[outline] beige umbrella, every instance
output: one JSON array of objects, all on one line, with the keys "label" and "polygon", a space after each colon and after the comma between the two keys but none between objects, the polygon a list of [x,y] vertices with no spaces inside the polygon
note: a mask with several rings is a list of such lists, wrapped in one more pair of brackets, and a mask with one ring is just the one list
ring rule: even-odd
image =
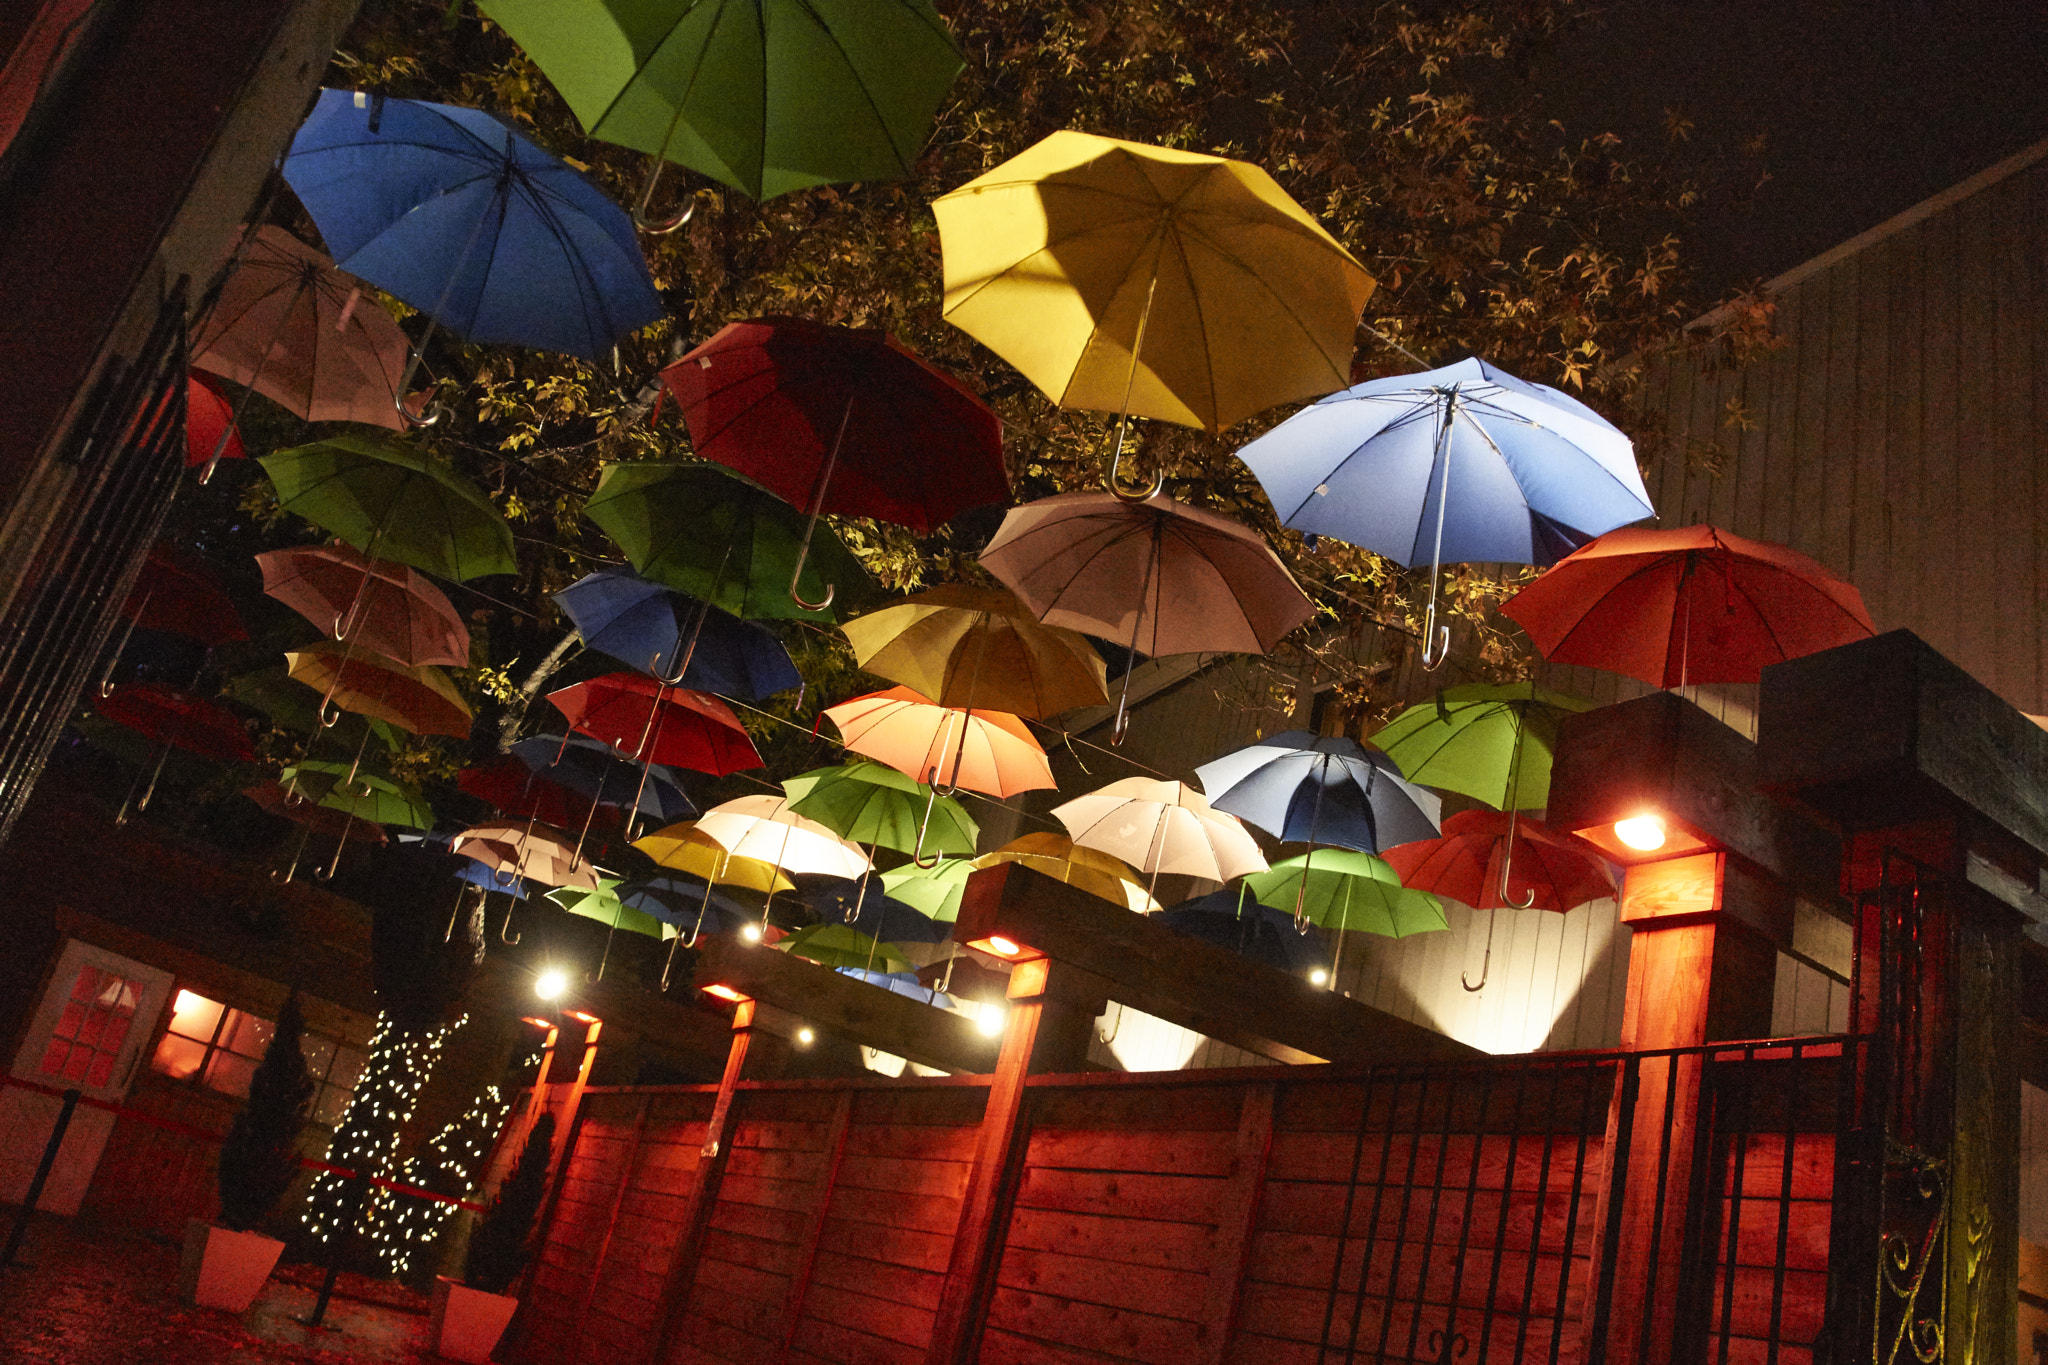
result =
[{"label": "beige umbrella", "polygon": [[1205,797],[1181,782],[1137,777],[1121,780],[1055,808],[1051,813],[1066,826],[1077,845],[1109,853],[1129,863],[1154,881],[1161,872],[1184,874],[1217,882],[1268,869],[1268,863],[1241,822],[1234,816],[1213,809]]},{"label": "beige umbrella", "polygon": [[1012,861],[1135,912],[1148,913],[1162,908],[1137,880],[1131,868],[1115,857],[1093,849],[1077,846],[1068,837],[1047,831],[1026,834],[995,851],[972,861],[976,870]]},{"label": "beige umbrella", "polygon": [[1043,719],[1074,708],[1107,703],[1104,663],[1091,644],[1075,631],[1041,624],[1011,591],[963,584],[946,584],[841,624],[864,670],[905,686],[945,707],[988,709]]}]

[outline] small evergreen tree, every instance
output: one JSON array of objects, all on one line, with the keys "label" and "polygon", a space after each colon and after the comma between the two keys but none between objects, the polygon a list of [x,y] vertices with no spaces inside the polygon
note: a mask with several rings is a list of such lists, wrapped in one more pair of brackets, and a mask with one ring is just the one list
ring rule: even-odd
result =
[{"label": "small evergreen tree", "polygon": [[222,1225],[235,1231],[252,1231],[279,1203],[299,1171],[297,1144],[310,1115],[315,1089],[302,1052],[303,1017],[295,993],[285,1003],[263,1057],[252,1078],[248,1098],[235,1117],[222,1146],[217,1168]]},{"label": "small evergreen tree", "polygon": [[468,1287],[494,1294],[504,1294],[524,1268],[545,1188],[555,1124],[553,1114],[544,1110],[529,1133],[516,1166],[476,1225],[469,1244],[464,1279]]}]

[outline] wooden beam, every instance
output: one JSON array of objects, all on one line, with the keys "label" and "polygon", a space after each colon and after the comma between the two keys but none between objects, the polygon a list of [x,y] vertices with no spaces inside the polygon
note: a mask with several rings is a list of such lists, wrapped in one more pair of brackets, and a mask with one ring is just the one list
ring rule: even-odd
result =
[{"label": "wooden beam", "polygon": [[1203,1365],[1224,1365],[1230,1357],[1247,1264],[1263,1193],[1272,1137],[1278,1086],[1268,1082],[1246,1088],[1231,1171],[1219,1208],[1217,1229],[1209,1275]]},{"label": "wooden beam", "polygon": [[965,944],[1000,935],[1029,951],[1102,977],[1112,999],[1229,1044],[1289,1064],[1332,1061],[1364,1064],[1477,1058],[1483,1054],[1445,1036],[1168,928],[1149,916],[1131,913],[1013,862],[978,871],[969,877],[954,937]]},{"label": "wooden beam", "polygon": [[994,1067],[998,1041],[982,1034],[973,1022],[960,1013],[921,1002],[774,949],[719,937],[705,939],[696,976],[700,983],[721,983],[822,1029],[921,1064],[956,1072],[986,1073]]}]

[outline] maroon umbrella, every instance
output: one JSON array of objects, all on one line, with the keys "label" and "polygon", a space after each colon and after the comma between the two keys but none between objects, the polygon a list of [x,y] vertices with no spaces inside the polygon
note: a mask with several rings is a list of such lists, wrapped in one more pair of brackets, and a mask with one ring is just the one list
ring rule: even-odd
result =
[{"label": "maroon umbrella", "polygon": [[581,826],[593,816],[593,802],[572,789],[536,773],[518,758],[507,754],[487,763],[463,768],[456,776],[459,789],[488,802],[505,814],[531,818],[547,824],[571,828]]},{"label": "maroon umbrella", "polygon": [[773,316],[731,324],[661,373],[683,411],[697,454],[740,471],[815,518],[820,512],[873,517],[927,533],[966,509],[1010,500],[999,421],[962,383],[921,359],[884,331],[830,326],[796,318]]},{"label": "maroon umbrella", "polygon": [[245,459],[246,452],[233,420],[233,406],[221,391],[215,379],[195,370],[188,372],[186,421],[187,467],[202,467],[214,462],[216,450],[223,459]]},{"label": "maroon umbrella", "polygon": [[239,720],[232,713],[205,699],[157,683],[141,682],[119,686],[99,702],[96,709],[102,716],[157,742],[223,762],[254,760],[254,752]]},{"label": "maroon umbrella", "polygon": [[162,544],[151,548],[135,586],[121,608],[124,616],[133,624],[155,630],[184,635],[210,647],[250,638],[244,624],[210,568],[195,556]]},{"label": "maroon umbrella", "polygon": [[369,559],[346,545],[339,543],[266,552],[255,557],[264,577],[264,592],[288,605],[322,629],[365,650],[414,666],[442,664],[466,668],[470,658],[470,636],[458,610],[430,580],[410,567],[393,562]]}]

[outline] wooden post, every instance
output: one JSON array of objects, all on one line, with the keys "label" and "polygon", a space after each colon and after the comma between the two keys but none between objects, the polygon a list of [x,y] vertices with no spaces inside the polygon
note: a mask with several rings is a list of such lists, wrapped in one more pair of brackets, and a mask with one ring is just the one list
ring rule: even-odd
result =
[{"label": "wooden post", "polygon": [[[536,1227],[545,1228],[551,1225],[560,1197],[566,1173],[567,1159],[577,1134],[580,1107],[595,1059],[603,1022],[599,1019],[578,1015],[574,1017],[587,1022],[583,1055],[576,1079],[570,1084],[556,1128],[550,1154],[548,1190]],[[540,1262],[538,1257],[532,1257],[521,1277],[517,1297],[529,1300]]]},{"label": "wooden post", "polygon": [[1203,1365],[1224,1365],[1242,1295],[1243,1280],[1264,1187],[1272,1136],[1277,1086],[1269,1083],[1249,1087],[1246,1091],[1229,1182],[1221,1203],[1207,1298],[1208,1315],[1204,1323]]}]

